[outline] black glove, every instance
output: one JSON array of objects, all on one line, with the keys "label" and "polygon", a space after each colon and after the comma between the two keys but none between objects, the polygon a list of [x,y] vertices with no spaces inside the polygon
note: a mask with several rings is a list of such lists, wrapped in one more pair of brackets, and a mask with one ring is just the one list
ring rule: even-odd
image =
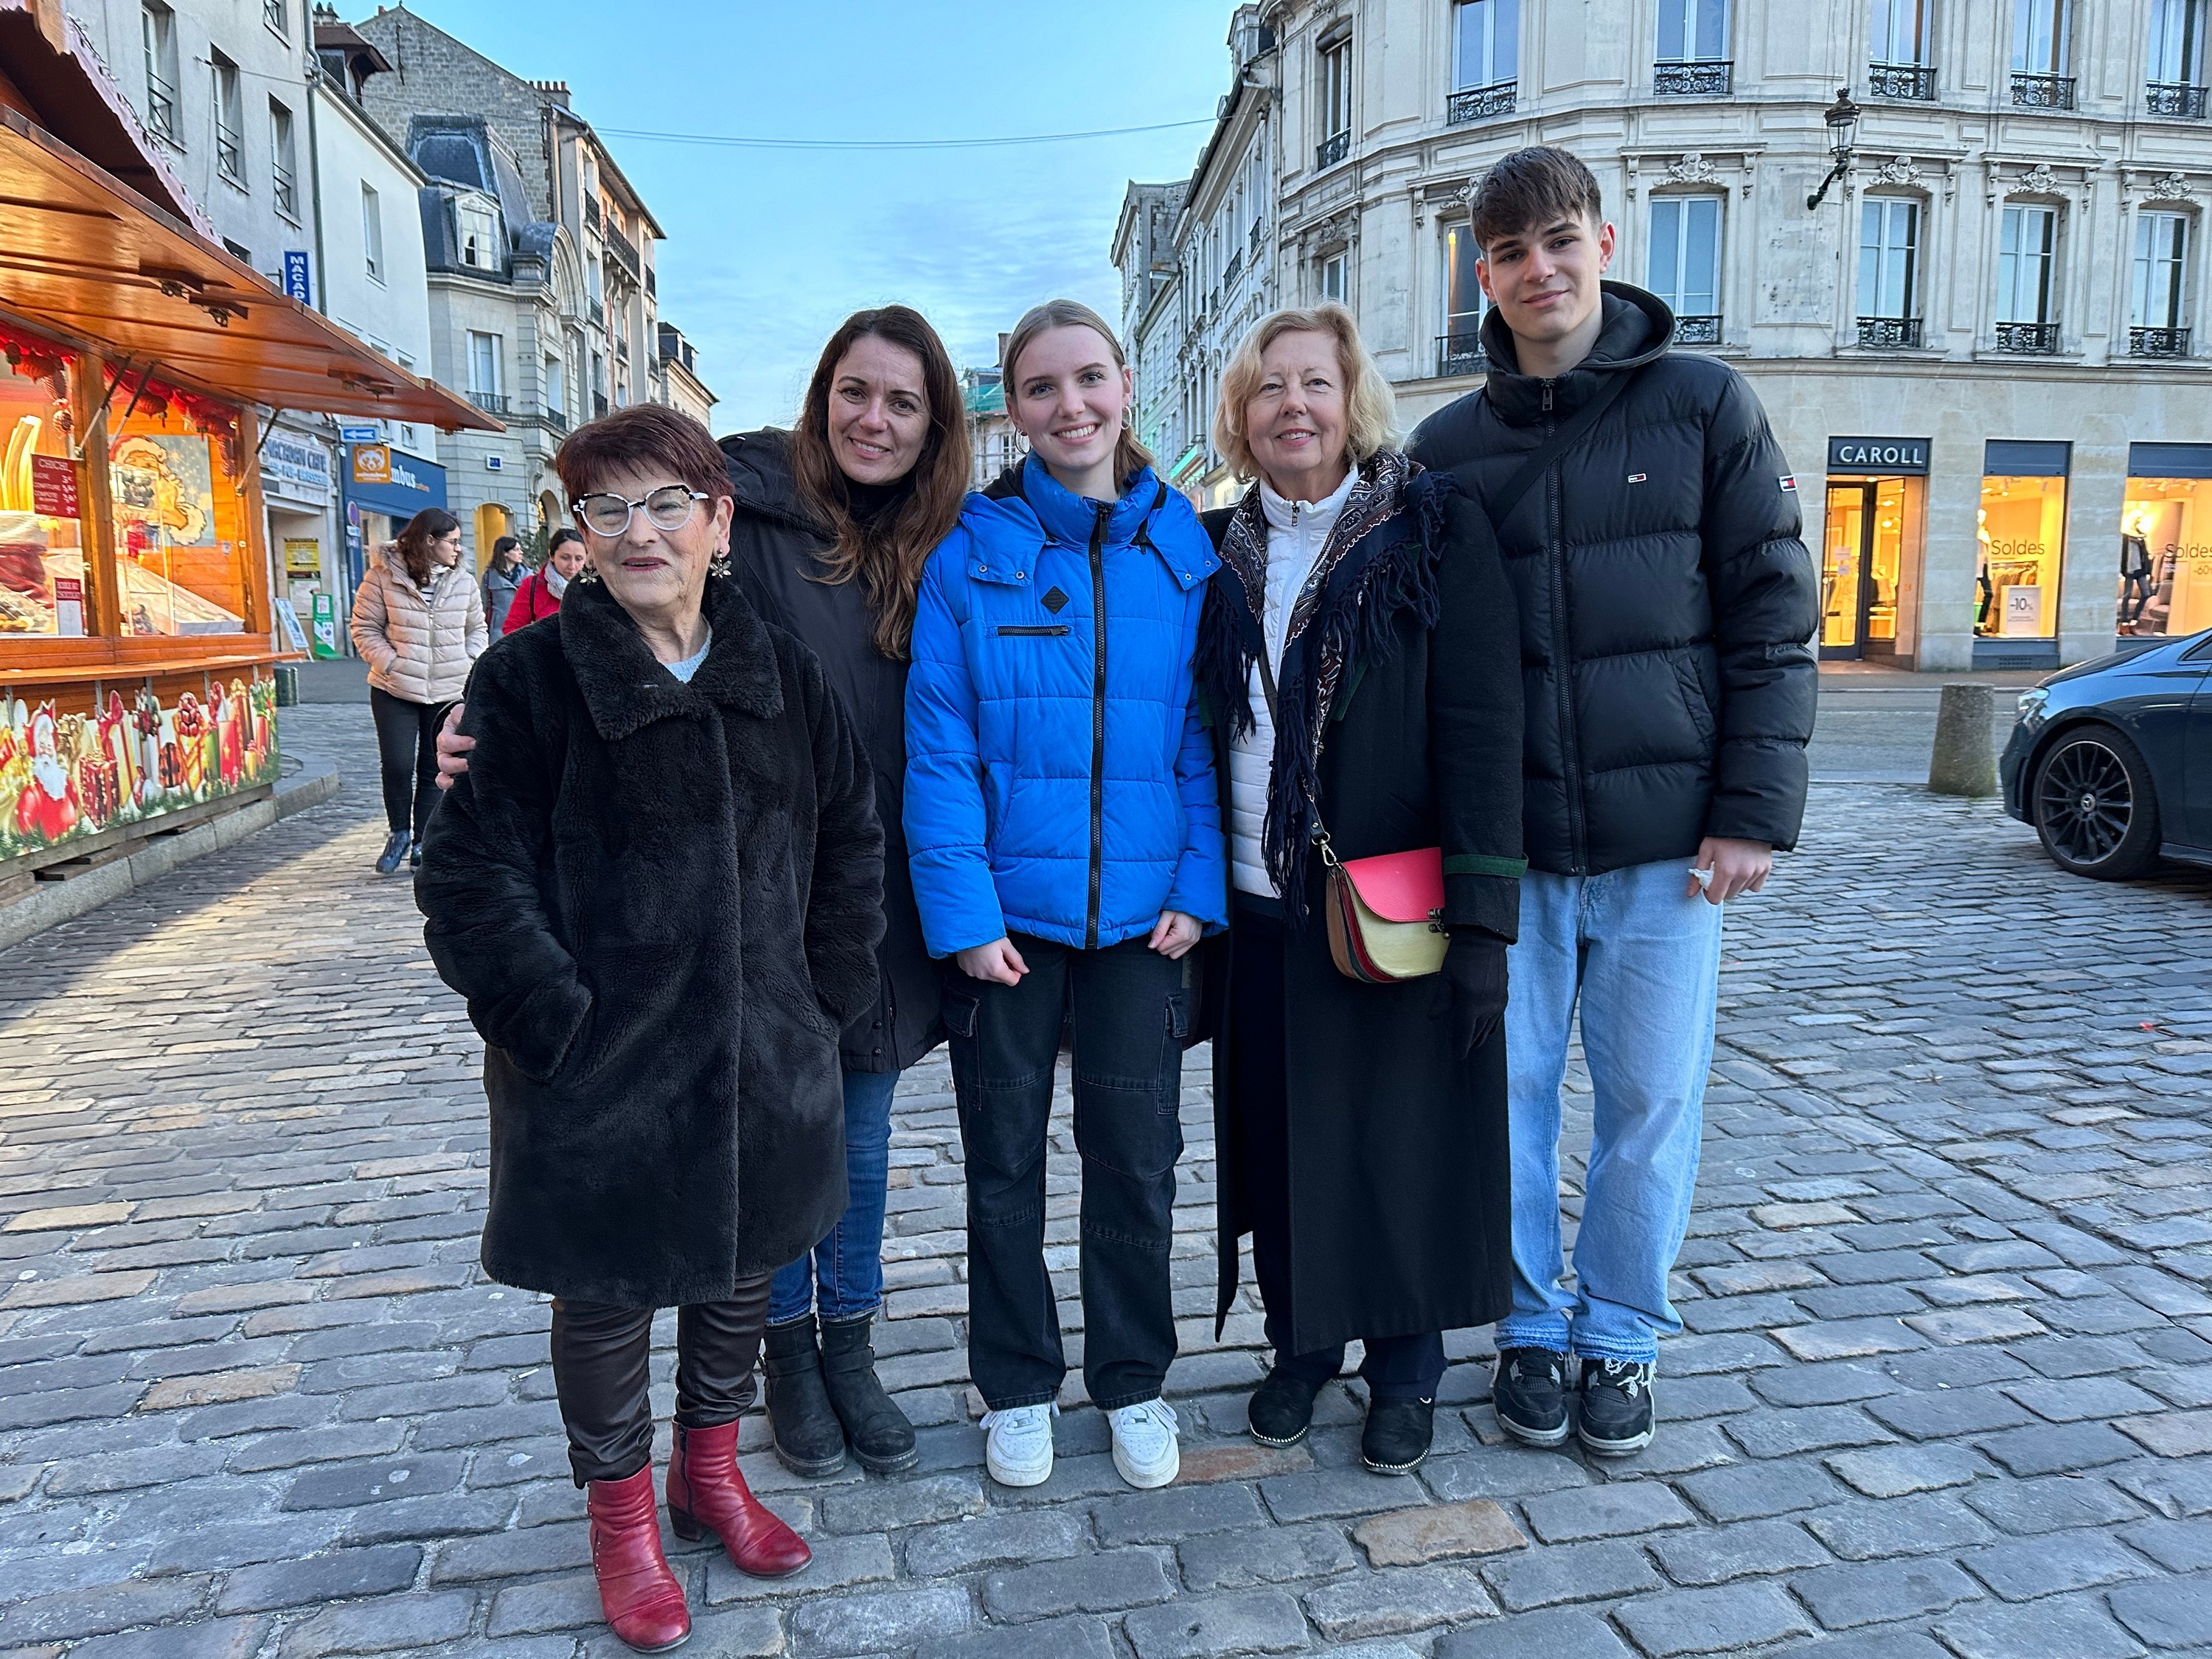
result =
[{"label": "black glove", "polygon": [[1505,940],[1474,927],[1453,929],[1430,1012],[1432,1019],[1449,1016],[1455,1054],[1466,1057],[1490,1039],[1502,1018],[1508,998],[1508,949]]}]

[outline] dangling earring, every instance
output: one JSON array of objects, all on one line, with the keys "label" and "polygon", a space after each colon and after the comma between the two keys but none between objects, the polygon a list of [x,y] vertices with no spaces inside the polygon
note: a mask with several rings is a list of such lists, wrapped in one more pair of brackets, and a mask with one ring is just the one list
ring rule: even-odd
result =
[{"label": "dangling earring", "polygon": [[708,570],[709,577],[714,579],[727,578],[732,573],[729,549],[726,544],[720,548],[710,561]]}]

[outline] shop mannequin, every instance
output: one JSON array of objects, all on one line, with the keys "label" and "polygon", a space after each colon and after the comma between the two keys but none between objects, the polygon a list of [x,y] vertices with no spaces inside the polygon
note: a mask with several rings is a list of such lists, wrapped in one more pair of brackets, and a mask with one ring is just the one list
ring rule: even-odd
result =
[{"label": "shop mannequin", "polygon": [[1978,605],[1974,629],[1978,635],[1990,632],[1990,613],[1993,599],[1993,589],[1990,575],[1990,563],[1992,538],[1987,528],[1987,510],[1978,509],[1977,535],[1979,544],[1979,554],[1977,578]]},{"label": "shop mannequin", "polygon": [[2142,613],[2151,599],[2153,567],[2147,538],[2151,526],[2149,514],[2139,508],[2128,513],[2124,521],[2120,548],[2120,573],[2122,583],[2117,632],[2125,636],[2136,633]]}]

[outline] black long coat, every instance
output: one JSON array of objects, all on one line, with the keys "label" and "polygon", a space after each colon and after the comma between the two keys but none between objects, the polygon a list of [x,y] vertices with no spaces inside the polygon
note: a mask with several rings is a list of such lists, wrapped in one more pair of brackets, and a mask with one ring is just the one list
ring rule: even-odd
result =
[{"label": "black long coat", "polygon": [[708,581],[710,653],[688,684],[666,672],[602,582],[572,582],[557,619],[507,635],[478,660],[463,729],[478,739],[471,763],[429,823],[416,891],[431,957],[486,1042],[484,1082],[490,1109],[490,1199],[481,1256],[501,1282],[564,1297],[638,1307],[726,1299],[736,1279],[794,1261],[831,1230],[848,1202],[837,1031],[874,998],[883,854],[867,763],[817,663],[803,646],[758,618],[732,579]]},{"label": "black long coat", "polygon": [[794,635],[815,653],[848,712],[874,774],[878,816],[885,836],[884,935],[878,953],[880,987],[876,1000],[842,1032],[841,1058],[848,1072],[902,1071],[915,1064],[945,1040],[939,970],[929,957],[913,891],[902,823],[902,795],[906,768],[904,702],[908,663],[885,657],[872,646],[874,619],[858,580],[834,585],[821,581],[818,556],[829,550],[833,539],[801,505],[789,462],[790,433],[767,428],[720,441],[736,501],[730,539],[734,573],[751,602],[767,620]]},{"label": "black long coat", "polygon": [[[1293,1347],[1302,1352],[1358,1338],[1418,1334],[1490,1323],[1510,1304],[1510,1237],[1506,1071],[1503,1030],[1468,1058],[1454,1052],[1451,1020],[1432,1017],[1438,980],[1371,986],[1343,976],[1332,963],[1324,923],[1322,860],[1303,860],[1308,921],[1286,939],[1285,966]],[[1407,509],[1361,537],[1333,566],[1309,640],[1335,633],[1351,641],[1318,769],[1318,808],[1338,856],[1347,860],[1441,845],[1447,858],[1446,921],[1512,939],[1517,928],[1521,833],[1521,648],[1513,600],[1486,520],[1440,475],[1417,475],[1406,489]],[[1237,929],[1209,944],[1206,1002],[1214,1022],[1219,1317],[1225,1317],[1238,1285],[1238,1238],[1250,1229],[1251,1207],[1241,1187],[1243,1118],[1235,1089],[1237,1030],[1228,1012]],[[1230,726],[1249,706],[1249,650],[1256,621],[1239,574],[1226,567],[1212,580],[1200,665],[1227,812]],[[1246,513],[1265,554],[1255,494],[1238,508],[1206,516],[1218,547],[1236,513]],[[1305,693],[1288,653],[1279,695],[1286,710]],[[1286,722],[1278,720],[1276,775],[1283,775]]]},{"label": "black long coat", "polygon": [[1754,392],[1731,366],[1704,354],[1671,350],[1675,319],[1656,295],[1624,283],[1606,283],[1601,333],[1587,359],[1562,376],[1543,380],[1519,372],[1513,337],[1494,309],[1480,331],[1492,366],[1484,387],[1429,416],[1407,446],[1414,460],[1452,473],[1479,500],[1505,487],[1540,446],[1617,374],[1635,376],[1590,433],[1530,488],[1495,529],[1520,607],[1527,660],[1526,846],[1537,869],[1576,875],[1693,855],[1705,836],[1795,846],[1804,809],[1818,675],[1809,640],[1818,623],[1818,580],[1800,534],[1799,492]]}]

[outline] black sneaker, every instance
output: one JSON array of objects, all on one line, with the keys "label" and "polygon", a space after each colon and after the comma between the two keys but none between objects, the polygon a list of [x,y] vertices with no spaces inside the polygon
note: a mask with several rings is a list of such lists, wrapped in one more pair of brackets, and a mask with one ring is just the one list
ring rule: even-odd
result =
[{"label": "black sneaker", "polygon": [[1411,1400],[1377,1401],[1370,1404],[1362,1438],[1362,1460],[1369,1471],[1387,1476],[1411,1474],[1427,1457],[1432,1443],[1434,1404],[1432,1397]]},{"label": "black sneaker", "polygon": [[384,850],[374,863],[377,872],[387,876],[396,872],[408,855],[412,844],[411,836],[407,830],[392,832]]},{"label": "black sneaker", "polygon": [[1541,1347],[1516,1347],[1500,1351],[1493,1380],[1493,1407],[1499,1425],[1520,1443],[1541,1449],[1562,1444],[1571,1431],[1567,1407],[1566,1355]]},{"label": "black sneaker", "polygon": [[1316,1398],[1322,1385],[1287,1374],[1279,1368],[1273,1370],[1250,1398],[1248,1407],[1248,1425],[1254,1439],[1265,1445],[1284,1448],[1299,1443],[1308,1433]]},{"label": "black sneaker", "polygon": [[1644,1449],[1653,1437],[1656,1425],[1653,1396],[1654,1366],[1650,1364],[1584,1357],[1581,1361],[1578,1437],[1589,1451],[1604,1456],[1626,1456]]}]

